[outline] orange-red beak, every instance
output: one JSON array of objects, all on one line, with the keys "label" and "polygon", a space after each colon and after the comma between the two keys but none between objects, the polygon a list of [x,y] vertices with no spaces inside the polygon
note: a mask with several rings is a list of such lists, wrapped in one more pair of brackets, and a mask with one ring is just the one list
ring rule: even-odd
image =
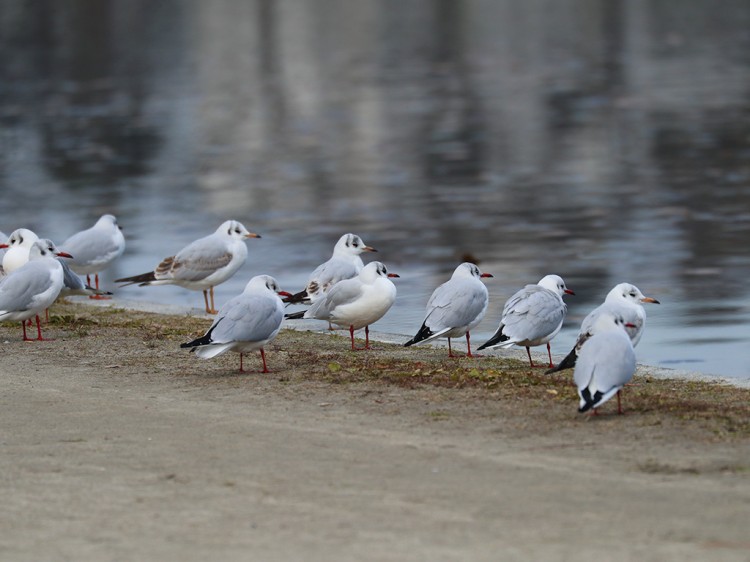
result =
[{"label": "orange-red beak", "polygon": [[60,251],[58,251],[56,255],[56,256],[60,257],[69,258],[73,259],[73,256],[66,252]]}]

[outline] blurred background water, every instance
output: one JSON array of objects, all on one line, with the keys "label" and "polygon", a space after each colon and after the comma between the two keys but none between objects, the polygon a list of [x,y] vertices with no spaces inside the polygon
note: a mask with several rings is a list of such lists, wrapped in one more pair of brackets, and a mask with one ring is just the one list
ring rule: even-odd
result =
[{"label": "blurred background water", "polygon": [[[288,290],[301,290],[311,269],[329,257],[337,237],[352,230],[380,251],[375,256],[401,275],[397,304],[374,328],[412,335],[421,323],[427,298],[468,253],[496,277],[488,281],[492,306],[471,340],[478,345],[494,332],[505,299],[522,286],[557,272],[574,291],[565,327],[553,343],[553,352],[566,353],[582,319],[617,282],[630,281],[663,304],[648,306],[648,327],[636,355],[643,362],[750,380],[750,250],[750,5],[747,1],[649,0],[254,0],[4,0],[0,4],[0,229],[7,233],[22,225],[59,242],[108,211],[118,216],[128,243],[125,256],[104,275],[104,282],[144,271],[232,217],[264,237],[249,241],[249,261],[232,280],[217,288],[217,304],[239,292],[252,274],[271,273]],[[117,298],[202,305],[202,295],[172,286],[118,290]]]}]

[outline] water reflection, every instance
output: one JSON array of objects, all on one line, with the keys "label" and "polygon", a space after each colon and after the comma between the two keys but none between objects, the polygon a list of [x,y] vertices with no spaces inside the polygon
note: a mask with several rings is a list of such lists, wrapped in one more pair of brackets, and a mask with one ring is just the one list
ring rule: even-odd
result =
[{"label": "water reflection", "polygon": [[[750,262],[750,4],[727,0],[720,11],[704,2],[581,0],[543,2],[422,0],[408,3],[336,0],[210,0],[178,2],[87,0],[19,2],[0,3],[0,139],[0,185],[7,205],[0,231],[26,225],[59,240],[88,225],[102,212],[115,212],[125,225],[130,247],[110,278],[137,273],[232,216],[265,236],[250,248],[251,262],[219,295],[236,292],[248,275],[266,270],[297,290],[312,267],[327,257],[341,232],[356,231],[402,274],[398,306],[378,326],[407,334],[418,324],[429,291],[447,277],[463,254],[472,253],[497,277],[490,286],[494,305],[480,331],[492,333],[505,297],[549,272],[560,273],[577,293],[556,350],[563,351],[581,318],[619,281],[629,280],[666,304],[650,313],[649,329],[639,349],[640,360],[655,362],[703,361],[687,367],[750,378],[746,356],[750,294],[746,283]],[[179,289],[160,288],[157,298],[182,301],[187,295]]]}]

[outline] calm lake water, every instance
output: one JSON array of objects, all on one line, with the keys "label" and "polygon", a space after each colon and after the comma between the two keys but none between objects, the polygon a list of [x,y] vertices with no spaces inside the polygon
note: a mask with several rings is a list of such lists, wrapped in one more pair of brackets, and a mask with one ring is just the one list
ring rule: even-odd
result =
[{"label": "calm lake water", "polygon": [[[144,272],[194,239],[211,232],[226,218],[236,218],[264,238],[249,241],[249,261],[231,281],[217,288],[218,304],[239,292],[252,274],[271,273],[287,290],[301,290],[311,269],[329,257],[336,238],[351,230],[380,250],[376,257],[400,274],[398,303],[374,328],[411,335],[420,326],[427,297],[469,253],[490,273],[491,309],[472,337],[478,345],[494,332],[505,299],[522,286],[557,272],[574,291],[565,328],[553,342],[553,353],[567,353],[582,319],[617,282],[630,281],[663,303],[647,307],[648,328],[636,352],[641,362],[750,380],[750,3],[690,1],[563,0],[559,1],[419,0],[395,3],[376,0],[132,1],[0,2],[0,196],[0,231],[24,226],[59,241],[109,212],[118,216],[129,244],[124,257],[104,275],[105,284],[116,278]],[[117,291],[117,298],[202,305],[202,295],[174,287],[130,288]]]}]

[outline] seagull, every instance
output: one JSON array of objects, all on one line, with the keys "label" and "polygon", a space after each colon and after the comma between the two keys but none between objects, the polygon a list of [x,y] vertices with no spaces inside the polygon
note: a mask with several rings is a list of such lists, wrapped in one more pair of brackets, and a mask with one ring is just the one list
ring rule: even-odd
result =
[{"label": "seagull", "polygon": [[547,275],[535,285],[527,285],[506,301],[499,327],[493,336],[478,349],[492,348],[496,347],[525,346],[527,351],[531,367],[535,367],[530,352],[530,347],[546,344],[551,367],[553,366],[549,343],[561,329],[567,307],[562,298],[563,294],[576,294],[567,288],[562,278],[556,275]]},{"label": "seagull", "polygon": [[622,387],[633,378],[636,368],[635,354],[628,330],[635,329],[635,325],[625,321],[622,316],[610,309],[604,309],[594,320],[593,330],[594,334],[582,345],[574,371],[574,377],[580,399],[579,412],[583,413],[591,409],[596,413],[596,409],[617,393],[618,399],[618,413],[622,414],[620,395]]},{"label": "seagull", "polygon": [[[38,335],[37,340],[43,340],[38,313],[50,306],[58,296],[63,286],[63,269],[59,262],[55,259],[55,255],[47,249],[45,242],[37,241],[31,246],[28,262],[11,273],[0,281],[0,320],[22,320],[23,334],[23,340],[29,342],[31,338],[27,338],[25,321],[35,316]],[[68,254],[59,250],[56,255],[60,257],[72,257]]]},{"label": "seagull", "polygon": [[396,288],[389,278],[398,278],[399,274],[389,273],[383,263],[375,261],[367,264],[356,277],[340,281],[333,286],[324,297],[318,300],[306,311],[285,315],[290,319],[302,318],[326,320],[341,327],[349,328],[352,350],[356,350],[354,342],[354,331],[365,327],[365,349],[369,349],[369,325],[380,319],[388,311],[395,301],[396,295]]},{"label": "seagull", "polygon": [[555,367],[545,372],[548,374],[574,367],[581,347],[585,341],[595,333],[595,326],[597,317],[602,314],[611,312],[620,315],[624,320],[627,332],[631,340],[633,347],[637,346],[645,329],[646,313],[641,303],[648,303],[661,304],[657,299],[644,296],[638,287],[629,283],[619,283],[607,295],[604,302],[585,317],[581,325],[575,346],[563,360]]},{"label": "seagull", "polygon": [[488,273],[482,273],[475,264],[465,262],[458,266],[450,279],[435,289],[427,303],[425,320],[416,335],[403,346],[409,346],[441,337],[448,338],[449,357],[454,357],[451,348],[451,338],[466,336],[468,357],[472,357],[470,342],[470,331],[479,324],[485,315],[488,306],[489,298],[487,289],[480,279],[494,276]]},{"label": "seagull", "polygon": [[2,265],[5,276],[19,268],[29,261],[29,252],[31,247],[39,238],[32,230],[21,228],[12,232],[5,243],[0,244],[0,248],[8,248],[4,256],[3,255]]},{"label": "seagull", "polygon": [[334,247],[333,253],[330,259],[317,267],[310,275],[305,289],[284,300],[288,303],[301,303],[310,304],[315,302],[325,295],[331,287],[341,280],[353,278],[362,270],[364,264],[360,256],[363,252],[378,252],[375,248],[365,245],[360,237],[351,233],[343,234]]},{"label": "seagull", "polygon": [[[79,275],[86,275],[86,285],[91,286],[90,274],[95,274],[95,288],[99,291],[99,282],[98,273],[111,265],[114,260],[121,256],[125,249],[125,239],[115,217],[110,214],[105,214],[99,218],[93,227],[76,233],[67,239],[61,246],[64,251],[76,256],[70,263],[70,268]],[[106,299],[110,298],[100,294],[90,295],[91,299]]]},{"label": "seagull", "polygon": [[[192,290],[203,290],[206,313],[216,314],[214,299],[214,287],[229,279],[245,262],[247,254],[247,248],[243,241],[247,238],[261,238],[259,234],[249,232],[239,221],[227,220],[212,234],[194,241],[175,255],[164,259],[153,271],[136,276],[115,280],[124,286],[137,283],[141,286],[174,284]],[[210,308],[208,297],[210,291]]]},{"label": "seagull", "polygon": [[279,290],[277,282],[273,277],[266,275],[257,275],[250,280],[241,294],[231,299],[221,307],[215,320],[205,335],[190,342],[181,344],[181,348],[189,348],[200,357],[206,359],[231,351],[240,353],[240,372],[244,372],[243,367],[243,353],[259,350],[263,363],[263,373],[269,373],[265,358],[264,347],[278,335],[283,319],[283,305],[279,295],[289,297],[290,293]]}]

